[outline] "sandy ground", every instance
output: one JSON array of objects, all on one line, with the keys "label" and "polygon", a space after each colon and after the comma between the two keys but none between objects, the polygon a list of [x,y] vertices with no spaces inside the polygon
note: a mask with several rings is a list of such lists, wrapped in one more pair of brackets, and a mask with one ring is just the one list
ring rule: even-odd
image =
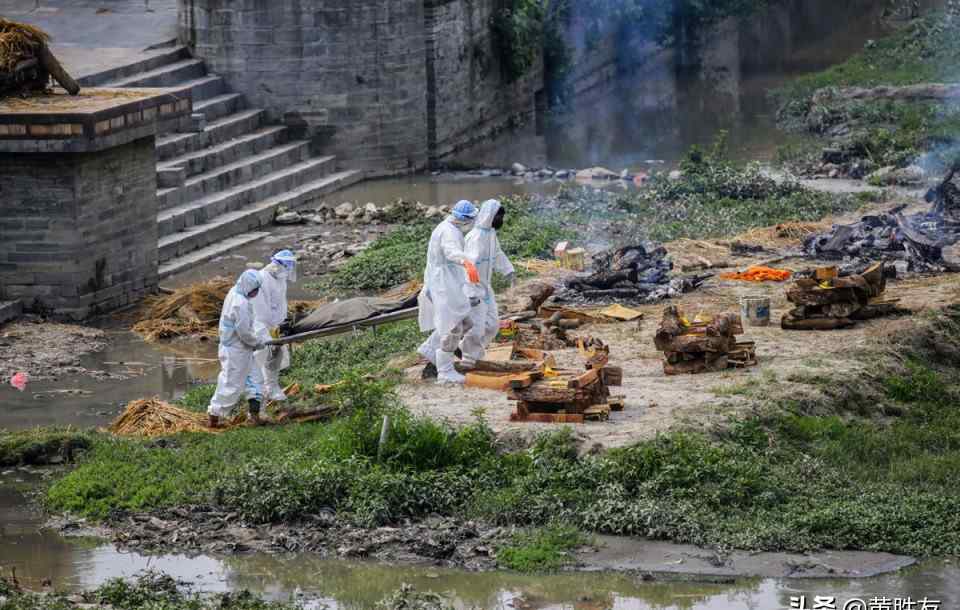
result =
[{"label": "sandy ground", "polygon": [[[610,389],[613,394],[626,396],[626,410],[612,414],[608,422],[590,422],[574,427],[588,449],[594,446],[615,447],[650,438],[672,429],[706,429],[746,409],[761,394],[789,395],[810,390],[809,376],[854,372],[861,364],[849,354],[910,323],[910,318],[891,318],[859,323],[856,328],[825,332],[782,331],[779,326],[780,316],[790,308],[783,291],[788,283],[751,283],[713,279],[699,290],[674,301],[639,307],[646,316],[638,323],[599,324],[582,327],[576,334],[598,337],[610,346],[610,364],[624,368],[623,387]],[[739,339],[757,341],[758,367],[689,376],[666,377],[662,368],[662,355],[654,348],[653,339],[665,306],[676,303],[690,312],[720,313],[726,311],[739,311],[739,298],[748,295],[771,297],[771,327],[748,327]],[[517,433],[526,438],[559,425],[509,422],[514,403],[498,392],[467,388],[450,388],[416,380],[420,367],[408,370],[409,381],[400,388],[401,399],[414,411],[460,424],[472,421],[477,410],[498,434]],[[888,283],[886,297],[902,299],[900,305],[918,312],[960,300],[960,274],[914,277]],[[575,348],[555,352],[559,366],[582,367]],[[779,266],[797,270],[811,266],[810,260],[790,259]]]}]

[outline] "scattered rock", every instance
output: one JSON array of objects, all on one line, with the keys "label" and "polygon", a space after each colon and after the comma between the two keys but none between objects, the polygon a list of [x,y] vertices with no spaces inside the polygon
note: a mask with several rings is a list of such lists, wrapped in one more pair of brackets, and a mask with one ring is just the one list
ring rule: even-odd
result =
[{"label": "scattered rock", "polygon": [[673,181],[677,181],[683,178],[683,174],[681,170],[672,170],[668,175],[668,179]]},{"label": "scattered rock", "polygon": [[561,179],[566,179],[570,177],[571,176],[571,172],[567,170],[559,170],[554,174],[554,178]]},{"label": "scattered rock", "polygon": [[528,170],[525,166],[519,163],[515,163],[511,166],[511,170],[514,175],[521,175],[525,174]]},{"label": "scattered rock", "polygon": [[554,172],[548,169],[542,169],[537,172],[537,177],[542,179],[551,178],[555,176]]},{"label": "scattered rock", "polygon": [[278,225],[292,225],[301,224],[306,221],[303,216],[296,212],[288,212],[277,215],[274,222]]},{"label": "scattered rock", "polygon": [[594,167],[581,170],[576,174],[577,179],[586,180],[612,180],[619,179],[620,175],[608,169],[601,167]]},{"label": "scattered rock", "polygon": [[337,218],[344,219],[349,218],[354,211],[355,207],[352,203],[348,202],[344,202],[337,206],[334,211]]}]

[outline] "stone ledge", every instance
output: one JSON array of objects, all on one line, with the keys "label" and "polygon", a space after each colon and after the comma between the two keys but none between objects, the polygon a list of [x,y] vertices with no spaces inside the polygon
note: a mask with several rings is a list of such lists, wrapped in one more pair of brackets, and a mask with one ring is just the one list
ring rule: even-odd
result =
[{"label": "stone ledge", "polygon": [[158,88],[137,89],[84,89],[78,97],[55,93],[23,99],[13,98],[0,102],[0,152],[27,153],[92,152],[121,145],[156,133],[158,122],[189,116],[192,112],[192,99],[189,92],[172,93],[170,89]]},{"label": "stone ledge", "polygon": [[22,303],[19,301],[0,301],[0,325],[17,318],[22,314]]}]

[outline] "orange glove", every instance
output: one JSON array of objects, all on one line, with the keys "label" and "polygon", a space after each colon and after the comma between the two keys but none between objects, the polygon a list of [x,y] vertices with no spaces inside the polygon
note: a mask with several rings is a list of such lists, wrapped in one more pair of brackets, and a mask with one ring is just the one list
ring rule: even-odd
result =
[{"label": "orange glove", "polygon": [[467,260],[463,262],[463,265],[466,270],[468,279],[470,283],[475,284],[480,284],[480,279],[479,272],[476,266],[473,262]]}]

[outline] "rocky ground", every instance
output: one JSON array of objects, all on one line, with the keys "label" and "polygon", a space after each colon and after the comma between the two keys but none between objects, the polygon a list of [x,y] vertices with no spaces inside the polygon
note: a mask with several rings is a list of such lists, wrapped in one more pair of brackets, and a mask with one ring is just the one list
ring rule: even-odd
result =
[{"label": "rocky ground", "polygon": [[218,511],[202,505],[149,513],[115,514],[102,525],[92,528],[83,520],[56,517],[48,526],[68,536],[97,536],[110,539],[122,548],[138,551],[219,554],[258,552],[282,554],[308,552],[331,558],[358,559],[424,564],[473,570],[489,570],[496,566],[494,548],[509,536],[511,529],[436,517],[415,523],[408,522],[394,527],[364,528],[345,522],[332,513],[320,513],[305,523],[257,525],[246,523],[235,513]]}]

